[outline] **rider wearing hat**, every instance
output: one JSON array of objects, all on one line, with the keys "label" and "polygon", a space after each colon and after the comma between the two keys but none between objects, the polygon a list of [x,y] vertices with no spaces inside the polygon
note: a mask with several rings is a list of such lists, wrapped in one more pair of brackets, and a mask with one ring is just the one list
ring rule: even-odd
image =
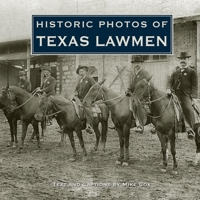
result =
[{"label": "rider wearing hat", "polygon": [[19,78],[20,80],[18,86],[19,84],[19,87],[27,91],[27,92],[31,92],[31,82],[26,79],[26,72],[24,71],[19,71]]},{"label": "rider wearing hat", "polygon": [[195,120],[192,106],[194,101],[197,97],[198,83],[198,79],[197,74],[195,70],[188,66],[188,62],[190,57],[192,57],[187,54],[187,52],[181,52],[179,56],[177,58],[179,59],[181,68],[172,73],[172,74],[169,80],[167,88],[168,88],[166,92],[171,95],[171,92],[175,92],[181,103],[182,109],[187,123],[185,124],[186,126],[186,132],[188,132],[188,138],[192,140],[195,136],[194,127]]},{"label": "rider wearing hat", "polygon": [[[138,55],[136,56],[134,56],[132,61],[131,61],[133,68],[131,71],[129,78],[129,86],[127,92],[127,96],[130,96],[129,92],[133,93],[135,88],[135,85],[141,80],[145,78],[151,77],[147,71],[143,69],[143,65],[144,59],[143,61],[142,56]],[[134,116],[137,127],[137,132],[143,133],[144,128],[143,127],[145,122],[141,122],[143,121],[143,119],[139,119],[142,118],[147,118],[147,116],[144,116],[139,118],[138,116],[138,114],[143,114],[143,111],[138,108],[140,107],[136,107],[132,102],[130,102],[131,104],[130,106],[133,111]],[[145,119],[144,121],[146,121]]]},{"label": "rider wearing hat", "polygon": [[43,69],[43,71],[45,78],[42,84],[41,88],[37,88],[37,91],[44,93],[46,93],[46,95],[47,97],[51,95],[55,95],[56,93],[56,79],[50,75],[52,74],[51,67],[49,66],[45,66]]},{"label": "rider wearing hat", "polygon": [[79,66],[76,71],[77,74],[80,75],[81,78],[79,80],[75,90],[75,96],[77,96],[82,102],[84,98],[85,97],[89,90],[95,83],[94,79],[91,77],[87,76],[88,68],[87,66]]}]

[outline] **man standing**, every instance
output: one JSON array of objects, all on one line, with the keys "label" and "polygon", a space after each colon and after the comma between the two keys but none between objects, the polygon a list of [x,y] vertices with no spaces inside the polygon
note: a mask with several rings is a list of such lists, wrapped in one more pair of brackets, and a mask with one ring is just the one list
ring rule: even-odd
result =
[{"label": "man standing", "polygon": [[27,91],[27,92],[31,92],[31,82],[26,79],[26,75],[25,71],[19,71],[19,78],[20,80],[18,86],[23,89]]},{"label": "man standing", "polygon": [[195,136],[195,132],[193,131],[194,127],[195,120],[192,106],[193,102],[197,97],[198,83],[198,79],[197,74],[195,70],[188,66],[188,62],[190,57],[192,57],[187,54],[187,52],[181,52],[179,56],[177,58],[179,59],[181,68],[177,70],[173,73],[172,74],[169,80],[167,88],[167,94],[171,94],[171,92],[175,92],[181,103],[182,109],[187,123],[186,126],[186,132],[188,132],[188,138],[192,140]]},{"label": "man standing", "polygon": [[51,95],[55,95],[56,93],[56,79],[50,75],[52,74],[51,67],[49,66],[45,66],[43,70],[44,75],[45,77],[43,82],[41,88],[37,88],[37,92],[41,92],[43,93],[45,92],[47,97]]}]

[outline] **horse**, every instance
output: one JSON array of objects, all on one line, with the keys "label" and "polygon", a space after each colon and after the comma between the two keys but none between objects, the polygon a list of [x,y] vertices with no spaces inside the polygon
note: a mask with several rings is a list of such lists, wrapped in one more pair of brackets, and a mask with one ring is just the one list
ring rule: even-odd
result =
[{"label": "horse", "polygon": [[0,108],[3,112],[5,116],[8,121],[10,127],[11,139],[10,143],[7,145],[10,146],[13,148],[15,148],[16,147],[18,142],[17,135],[17,120],[20,120],[19,113],[19,112],[20,111],[16,110],[12,113],[7,112],[7,111],[2,99],[2,95],[0,93]]},{"label": "horse", "polygon": [[[120,156],[115,163],[115,164],[124,166],[128,166],[129,164],[129,146],[130,128],[135,127],[136,127],[135,120],[134,120],[132,112],[129,107],[129,97],[128,97],[124,95],[119,95],[112,90],[107,88],[103,85],[105,78],[104,80],[98,83],[96,83],[92,86],[83,100],[83,102],[84,106],[88,106],[92,104],[94,102],[100,100],[102,100],[110,111],[111,111],[111,117],[113,122],[115,126],[119,137],[120,149]],[[124,153],[124,145],[125,147],[125,156]]]},{"label": "horse", "polygon": [[[34,135],[36,135],[38,148],[42,147],[41,146],[40,144],[39,131],[38,122],[34,119],[34,115],[39,104],[39,102],[38,97],[37,97],[26,91],[16,86],[8,86],[2,89],[2,101],[8,113],[12,113],[18,110],[19,113],[19,117],[22,123],[22,131],[21,140],[18,149],[19,154],[23,148],[28,126],[30,124],[32,124],[34,131],[31,138],[33,139]],[[44,136],[45,123],[41,123],[42,131],[42,136]]]},{"label": "horse", "polygon": [[[152,122],[156,128],[158,136],[160,140],[162,149],[163,159],[163,165],[161,169],[162,172],[166,172],[167,162],[167,157],[166,155],[167,143],[169,140],[171,148],[171,152],[173,159],[173,172],[177,173],[177,169],[178,165],[176,158],[175,140],[176,136],[175,134],[176,130],[178,127],[179,122],[175,112],[174,108],[174,104],[172,100],[173,97],[167,95],[163,92],[154,87],[153,83],[150,81],[152,77],[149,77],[149,78],[141,80],[136,84],[135,89],[131,97],[134,101],[135,101],[136,105],[142,105],[147,98],[150,106]],[[182,121],[183,119],[183,115],[180,115],[180,119],[179,120]],[[198,134],[195,135],[198,136]],[[197,138],[196,141],[197,143]]]},{"label": "horse", "polygon": [[[82,130],[86,128],[86,122],[85,118],[78,116],[76,110],[72,101],[61,96],[51,96],[47,97],[43,96],[40,101],[39,107],[38,108],[35,114],[35,119],[39,120],[40,121],[46,114],[48,110],[53,110],[53,111],[60,119],[63,124],[63,133],[65,138],[67,132],[73,151],[73,157],[69,159],[71,160],[69,161],[75,161],[76,159],[77,154],[74,140],[73,131],[75,131],[78,137],[80,145],[81,145],[83,152],[83,160],[86,160],[87,152],[85,148],[82,134]],[[94,118],[93,122],[93,126],[96,136],[96,143],[94,149],[96,151],[98,147],[100,136],[100,132],[98,128],[99,123],[101,123],[102,127],[102,135],[101,140],[103,143],[103,150],[105,150],[105,146],[107,134],[108,124],[109,111],[106,109],[104,105],[101,105],[100,107],[102,115],[102,118],[98,117]]]}]

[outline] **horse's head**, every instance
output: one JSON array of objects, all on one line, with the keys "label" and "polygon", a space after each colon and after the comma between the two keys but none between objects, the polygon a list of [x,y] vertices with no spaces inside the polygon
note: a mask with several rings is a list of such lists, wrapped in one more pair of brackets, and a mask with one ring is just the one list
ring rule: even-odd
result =
[{"label": "horse's head", "polygon": [[39,105],[34,116],[34,118],[38,121],[42,121],[43,119],[43,117],[45,117],[47,112],[51,107],[51,102],[49,98],[50,97],[42,96],[40,97],[39,98]]},{"label": "horse's head", "polygon": [[101,82],[97,83],[96,83],[92,86],[83,100],[83,104],[87,106],[93,104],[94,102],[99,100],[102,99],[103,92],[102,87],[102,86],[105,81],[105,80],[104,78]]},{"label": "horse's head", "polygon": [[5,106],[6,109],[8,113],[10,113],[14,112],[15,109],[18,105],[16,100],[16,96],[12,89],[13,88],[9,88],[7,85],[6,87],[3,87],[2,90],[2,102]]},{"label": "horse's head", "polygon": [[135,86],[134,92],[133,93],[131,97],[131,98],[137,102],[138,100],[141,101],[145,100],[146,98],[150,96],[151,92],[151,91],[153,87],[152,83],[150,81],[152,77],[152,76],[145,79],[140,80]]}]

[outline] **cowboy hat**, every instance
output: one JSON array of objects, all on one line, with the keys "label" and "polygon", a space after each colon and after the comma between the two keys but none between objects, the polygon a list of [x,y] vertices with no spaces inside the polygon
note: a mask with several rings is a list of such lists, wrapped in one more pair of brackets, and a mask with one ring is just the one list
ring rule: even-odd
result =
[{"label": "cowboy hat", "polygon": [[88,67],[86,66],[82,66],[78,65],[80,66],[76,69],[76,73],[79,74],[79,70],[82,69],[86,71],[87,73],[88,71]]},{"label": "cowboy hat", "polygon": [[52,67],[46,65],[43,67],[43,71],[46,70],[50,72],[51,73],[52,73],[51,68]]},{"label": "cowboy hat", "polygon": [[24,71],[19,71],[19,76],[26,76],[26,72]]},{"label": "cowboy hat", "polygon": [[141,57],[143,56],[136,55],[138,56],[134,56],[131,62],[131,63],[138,62],[144,62],[143,58]]},{"label": "cowboy hat", "polygon": [[189,56],[187,52],[181,52],[179,56],[176,57],[180,59],[181,58],[188,58],[192,56]]}]

